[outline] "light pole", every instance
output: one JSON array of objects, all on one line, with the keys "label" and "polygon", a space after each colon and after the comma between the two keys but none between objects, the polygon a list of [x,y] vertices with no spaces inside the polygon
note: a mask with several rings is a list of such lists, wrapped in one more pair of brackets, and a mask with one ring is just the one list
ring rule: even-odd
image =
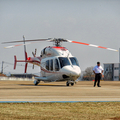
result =
[{"label": "light pole", "polygon": [[120,47],[119,49],[119,64],[120,62]]},{"label": "light pole", "polygon": [[3,75],[3,67],[4,61],[2,61],[2,67],[1,72]]}]

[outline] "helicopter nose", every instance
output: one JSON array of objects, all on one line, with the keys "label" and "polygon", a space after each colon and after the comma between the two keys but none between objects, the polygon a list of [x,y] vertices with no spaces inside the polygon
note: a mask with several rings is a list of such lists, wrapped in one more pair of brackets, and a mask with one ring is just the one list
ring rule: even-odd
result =
[{"label": "helicopter nose", "polygon": [[71,76],[76,77],[80,77],[81,73],[81,72],[80,68],[77,67],[75,68],[71,71]]},{"label": "helicopter nose", "polygon": [[64,78],[72,78],[70,77],[75,78],[81,77],[80,76],[81,72],[80,67],[76,66],[72,67],[71,66],[67,66],[63,68],[63,74],[64,72],[63,77]]},{"label": "helicopter nose", "polygon": [[80,70],[73,70],[75,71],[71,71],[71,75],[74,76],[80,76],[81,73]]}]

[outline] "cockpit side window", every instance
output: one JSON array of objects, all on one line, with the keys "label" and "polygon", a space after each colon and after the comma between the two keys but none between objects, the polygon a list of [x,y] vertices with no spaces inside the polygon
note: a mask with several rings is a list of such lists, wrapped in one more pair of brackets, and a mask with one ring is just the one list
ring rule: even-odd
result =
[{"label": "cockpit side window", "polygon": [[45,54],[45,52],[46,48],[43,49],[43,54]]},{"label": "cockpit side window", "polygon": [[59,71],[59,64],[57,59],[55,59],[55,71]]},{"label": "cockpit side window", "polygon": [[76,58],[74,57],[72,57],[70,58],[72,65],[76,65],[79,66],[79,64]]},{"label": "cockpit side window", "polygon": [[65,66],[70,65],[70,63],[67,57],[59,57],[60,64],[61,68]]},{"label": "cockpit side window", "polygon": [[49,70],[49,60],[47,60],[46,63],[46,69]]}]

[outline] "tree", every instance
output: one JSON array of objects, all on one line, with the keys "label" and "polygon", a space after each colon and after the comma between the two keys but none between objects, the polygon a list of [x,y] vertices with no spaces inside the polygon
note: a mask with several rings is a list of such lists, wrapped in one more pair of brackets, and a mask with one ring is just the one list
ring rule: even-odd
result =
[{"label": "tree", "polygon": [[93,80],[94,79],[94,75],[93,70],[94,67],[88,67],[85,69],[85,73],[83,75],[83,80]]}]

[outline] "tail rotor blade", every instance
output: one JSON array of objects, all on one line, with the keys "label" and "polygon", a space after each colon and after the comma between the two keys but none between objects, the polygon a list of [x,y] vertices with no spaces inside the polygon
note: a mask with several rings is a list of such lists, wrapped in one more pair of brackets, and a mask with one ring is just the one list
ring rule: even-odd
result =
[{"label": "tail rotor blade", "polygon": [[35,49],[35,57],[36,55],[37,49]]},{"label": "tail rotor blade", "polygon": [[33,51],[32,54],[34,58],[35,56],[34,52]]}]

